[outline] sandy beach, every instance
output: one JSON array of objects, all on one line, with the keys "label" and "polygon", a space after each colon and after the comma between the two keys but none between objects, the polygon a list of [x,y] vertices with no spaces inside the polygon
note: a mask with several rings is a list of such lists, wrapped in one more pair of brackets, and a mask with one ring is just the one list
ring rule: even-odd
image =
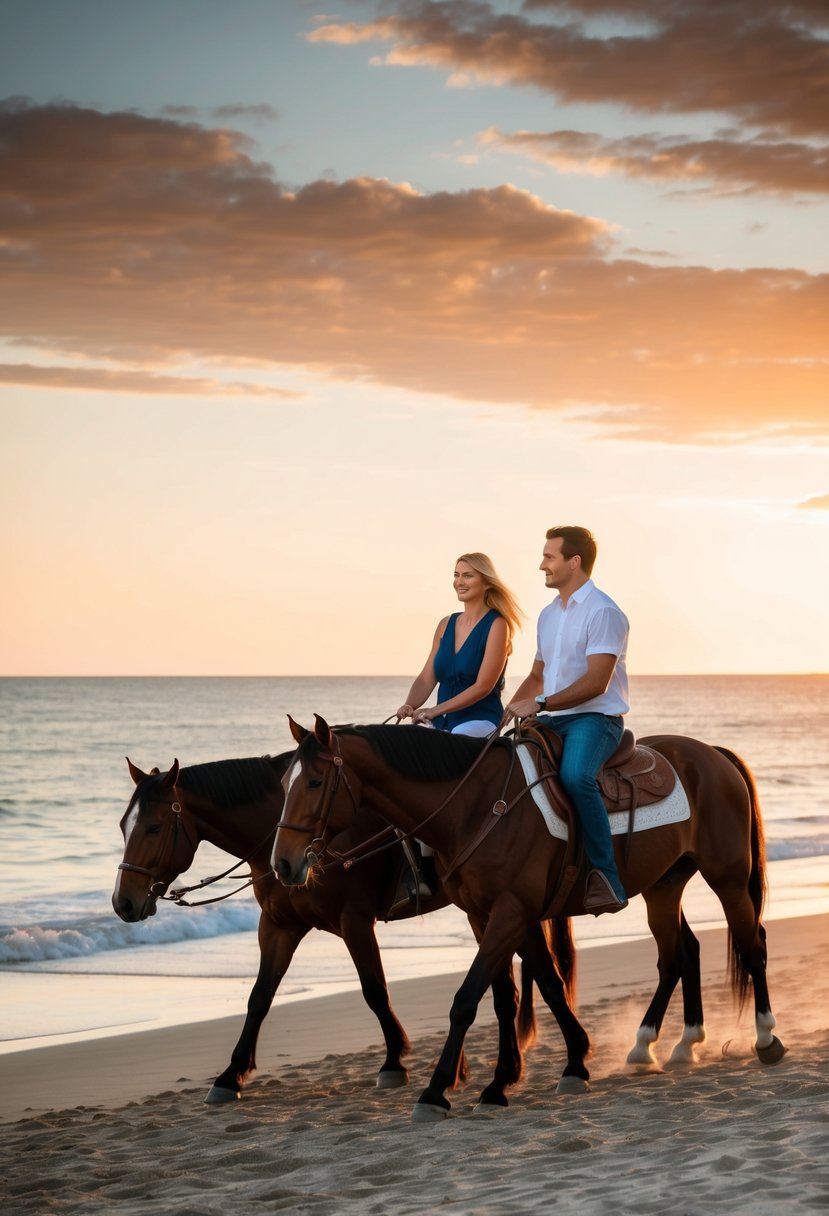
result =
[{"label": "sandy beach", "polygon": [[[413,1041],[408,1088],[379,1092],[373,1082],[382,1057],[374,1022],[357,993],[275,1007],[262,1032],[258,1073],[240,1101],[226,1106],[204,1106],[205,1090],[228,1058],[242,1017],[13,1053],[0,1058],[0,1119],[4,1120],[0,1196],[14,1216],[113,1212],[211,1216],[244,1209],[322,1213],[538,1213],[554,1208],[564,1213],[818,1213],[829,1209],[829,915],[769,922],[770,984],[777,1029],[789,1052],[778,1066],[764,1067],[754,1057],[752,1008],[738,1015],[725,981],[725,934],[719,929],[701,933],[707,1038],[695,1066],[633,1071],[624,1061],[655,984],[655,947],[648,941],[581,951],[578,1011],[593,1040],[590,1093],[557,1098],[554,1088],[564,1060],[557,1031],[545,1010],[539,1013],[539,1037],[506,1112],[472,1113],[478,1094],[488,1080],[495,1049],[494,1022],[488,1003],[467,1038],[470,1078],[452,1096],[452,1117],[438,1124],[412,1124],[409,1114],[441,1047],[457,975],[400,983],[392,987],[394,1005]],[[681,1031],[681,1004],[675,997],[656,1053],[664,1063]]]}]

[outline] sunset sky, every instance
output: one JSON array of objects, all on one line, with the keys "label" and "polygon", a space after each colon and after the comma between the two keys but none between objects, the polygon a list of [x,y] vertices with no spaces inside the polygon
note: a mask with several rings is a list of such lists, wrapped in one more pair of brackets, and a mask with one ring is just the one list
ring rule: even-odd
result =
[{"label": "sunset sky", "polygon": [[294,0],[0,0],[0,350],[1,674],[415,674],[425,658],[437,618],[456,607],[450,577],[459,552],[486,550],[528,613],[510,673],[518,677],[534,657],[534,618],[548,598],[538,564],[547,526],[581,522],[598,537],[596,580],[629,614],[631,673],[829,671],[829,222],[829,13],[823,0],[444,0],[335,0],[326,7]]}]

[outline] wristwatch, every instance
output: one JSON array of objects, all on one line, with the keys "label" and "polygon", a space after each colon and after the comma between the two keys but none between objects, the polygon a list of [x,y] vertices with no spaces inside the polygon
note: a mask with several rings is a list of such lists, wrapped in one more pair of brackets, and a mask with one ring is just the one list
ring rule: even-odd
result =
[{"label": "wristwatch", "polygon": [[546,709],[547,694],[541,694],[534,698],[535,702],[539,707],[541,709]]}]

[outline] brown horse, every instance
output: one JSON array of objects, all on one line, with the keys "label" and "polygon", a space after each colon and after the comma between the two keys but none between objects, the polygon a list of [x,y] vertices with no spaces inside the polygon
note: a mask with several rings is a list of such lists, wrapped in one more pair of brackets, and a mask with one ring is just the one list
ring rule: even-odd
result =
[{"label": "brown horse", "polygon": [[[283,807],[282,777],[294,753],[282,756],[222,761],[180,768],[177,760],[166,774],[154,768],[149,775],[127,761],[136,788],[120,824],[126,845],[111,903],[121,919],[132,923],[153,915],[173,880],[190,866],[200,841],[206,840],[249,864],[261,913],[259,927],[260,962],[243,1029],[228,1066],[216,1079],[205,1100],[210,1104],[236,1100],[256,1066],[256,1047],[260,1029],[299,944],[311,929],[322,929],[342,938],[358,972],[363,996],[380,1023],[387,1051],[376,1081],[379,1089],[406,1085],[409,1076],[402,1060],[409,1047],[408,1037],[392,1010],[374,927],[377,918],[387,919],[404,861],[399,844],[349,869],[333,868],[323,884],[292,892],[273,879],[270,858],[276,826]],[[509,966],[496,985],[495,999],[499,1022],[503,1084],[512,1083],[521,1072],[521,1047],[516,1036],[516,993]],[[368,838],[387,826],[377,817],[363,810],[334,843],[343,851],[363,845]],[[556,941],[567,981],[572,982],[573,951],[569,920],[557,925]],[[529,1040],[533,1026],[531,984],[527,984],[521,1014],[522,1035]],[[434,911],[450,902],[441,892],[423,905],[422,911]],[[416,913],[413,906],[394,917],[401,920]]]},{"label": "brown horse", "polygon": [[[451,1008],[449,1035],[431,1079],[412,1112],[415,1119],[444,1118],[450,1106],[443,1093],[455,1083],[464,1039],[487,985],[515,952],[531,961],[541,993],[560,1022],[569,1056],[558,1088],[572,1093],[587,1088],[587,1037],[570,1012],[562,1009],[561,990],[548,955],[540,949],[535,928],[549,910],[560,873],[564,843],[551,836],[527,794],[524,776],[507,739],[486,747],[481,741],[413,727],[366,726],[333,730],[318,716],[313,734],[291,723],[299,748],[284,781],[287,800],[272,854],[275,871],[288,886],[306,883],[329,835],[349,822],[357,805],[368,807],[398,828],[415,833],[435,849],[448,895],[468,915],[480,948]],[[687,795],[691,815],[685,820],[637,833],[627,861],[617,847],[619,868],[628,894],[643,893],[659,951],[660,986],[645,1019],[659,1017],[685,967],[682,957],[692,950],[680,907],[682,890],[697,870],[720,899],[729,926],[733,985],[740,998],[753,981],[758,1055],[765,1064],[777,1062],[785,1050],[774,1035],[767,987],[765,933],[759,918],[766,884],[762,827],[754,783],[746,766],[733,755],[693,739],[666,735],[642,741],[669,759]],[[568,914],[585,913],[580,890],[563,909]],[[647,1055],[648,1039],[641,1030],[637,1048]],[[485,830],[494,815],[494,831]]]}]

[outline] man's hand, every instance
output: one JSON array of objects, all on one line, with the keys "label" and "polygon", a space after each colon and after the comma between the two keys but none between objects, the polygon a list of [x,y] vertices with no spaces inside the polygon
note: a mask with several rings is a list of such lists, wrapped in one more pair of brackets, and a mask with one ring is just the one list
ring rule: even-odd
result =
[{"label": "man's hand", "polygon": [[533,698],[530,698],[512,701],[508,706],[508,711],[515,717],[520,718],[531,717],[538,713],[540,708]]}]

